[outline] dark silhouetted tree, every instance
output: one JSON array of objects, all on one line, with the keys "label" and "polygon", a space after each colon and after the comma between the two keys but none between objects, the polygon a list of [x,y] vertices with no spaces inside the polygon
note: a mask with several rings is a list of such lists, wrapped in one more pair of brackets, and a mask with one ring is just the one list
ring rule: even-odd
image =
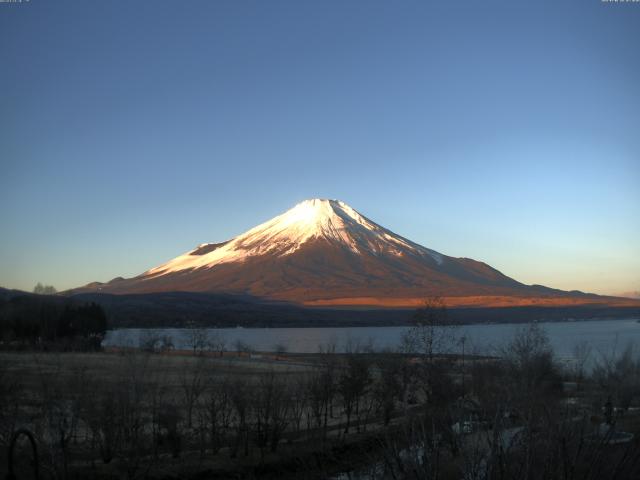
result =
[{"label": "dark silhouetted tree", "polygon": [[50,285],[44,285],[40,282],[38,282],[34,288],[32,293],[43,295],[53,295],[57,293],[57,291],[55,287]]}]

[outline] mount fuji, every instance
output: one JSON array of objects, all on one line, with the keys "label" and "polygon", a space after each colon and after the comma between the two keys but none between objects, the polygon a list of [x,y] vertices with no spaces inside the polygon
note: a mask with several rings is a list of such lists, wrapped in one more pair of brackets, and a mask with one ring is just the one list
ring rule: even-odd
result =
[{"label": "mount fuji", "polygon": [[588,303],[603,297],[576,292],[566,292],[545,287],[524,285],[484,263],[467,258],[453,258],[417,244],[375,223],[345,203],[337,200],[313,199],[303,201],[284,213],[230,240],[220,243],[205,243],[165,263],[129,279],[118,278],[106,283],[95,282],[72,291],[76,293],[95,292],[117,294],[129,294],[171,292],[195,292],[245,294],[261,298],[317,306],[352,305],[411,306],[420,303],[426,296],[445,296],[449,304],[463,306],[492,306]]}]

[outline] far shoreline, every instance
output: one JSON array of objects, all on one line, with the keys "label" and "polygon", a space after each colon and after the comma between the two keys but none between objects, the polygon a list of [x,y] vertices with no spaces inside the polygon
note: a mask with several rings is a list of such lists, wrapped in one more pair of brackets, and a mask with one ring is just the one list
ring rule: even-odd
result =
[{"label": "far shoreline", "polygon": [[[183,318],[179,320],[168,318],[161,320],[148,316],[149,312],[142,313],[139,317],[132,315],[128,318],[116,320],[119,316],[114,315],[110,325],[113,329],[130,328],[186,328],[195,326],[199,328],[331,328],[380,327],[408,327],[413,324],[412,318],[416,309],[329,309],[317,308],[285,309],[281,311],[271,309],[262,311],[258,308],[252,311],[236,312],[232,310],[213,311],[208,315],[203,311],[195,318]],[[527,307],[469,308],[447,308],[450,323],[458,325],[479,325],[540,323],[579,322],[595,320],[640,319],[640,308],[636,307]]]},{"label": "far shoreline", "polygon": [[[155,327],[153,326],[136,326],[116,327],[110,328],[106,331],[127,330],[162,330],[166,329],[187,330],[193,329],[230,330],[238,329],[239,330],[247,329],[258,330],[281,329],[336,329],[343,328],[347,329],[362,328],[399,328],[403,327],[410,328],[415,324],[410,323],[392,324],[352,324],[348,323],[319,325],[310,325],[306,324],[279,326],[246,326],[238,325],[234,326],[204,325],[192,326],[188,325]],[[486,325],[525,325],[530,323],[543,324],[572,323],[584,323],[602,321],[619,321],[626,320],[640,322],[640,312],[636,315],[626,315],[603,317],[572,318],[551,320],[547,319],[542,319],[511,321],[483,321],[456,323],[448,323],[440,326],[447,327],[481,326]]]}]

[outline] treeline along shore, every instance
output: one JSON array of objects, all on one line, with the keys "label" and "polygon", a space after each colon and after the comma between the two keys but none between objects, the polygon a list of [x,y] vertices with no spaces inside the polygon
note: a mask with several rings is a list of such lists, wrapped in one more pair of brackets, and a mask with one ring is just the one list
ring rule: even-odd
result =
[{"label": "treeline along shore", "polygon": [[107,316],[103,308],[95,302],[86,302],[58,296],[46,295],[24,294],[4,298],[0,295],[0,349],[79,350],[99,350],[108,326]]}]

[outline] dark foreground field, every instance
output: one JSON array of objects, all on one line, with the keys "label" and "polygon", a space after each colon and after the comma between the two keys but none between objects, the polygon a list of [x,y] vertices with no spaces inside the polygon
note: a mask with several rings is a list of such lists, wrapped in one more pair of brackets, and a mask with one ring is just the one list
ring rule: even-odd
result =
[{"label": "dark foreground field", "polygon": [[[575,365],[559,370],[543,331],[531,326],[520,331],[498,358],[437,356],[431,348],[437,339],[426,330],[413,330],[422,354],[354,352],[343,354],[327,352],[310,355],[256,353],[196,354],[184,352],[149,353],[140,351],[101,353],[0,353],[0,470],[3,479],[8,469],[8,447],[14,432],[21,428],[30,431],[37,442],[40,478],[153,478],[220,479],[225,478],[318,479],[323,478],[508,479],[512,478],[611,479],[640,478],[640,361],[630,349],[613,358],[599,358],[593,371],[587,372],[588,347],[577,353]],[[31,450],[24,435],[17,441],[14,453],[16,478],[32,478]]]}]

